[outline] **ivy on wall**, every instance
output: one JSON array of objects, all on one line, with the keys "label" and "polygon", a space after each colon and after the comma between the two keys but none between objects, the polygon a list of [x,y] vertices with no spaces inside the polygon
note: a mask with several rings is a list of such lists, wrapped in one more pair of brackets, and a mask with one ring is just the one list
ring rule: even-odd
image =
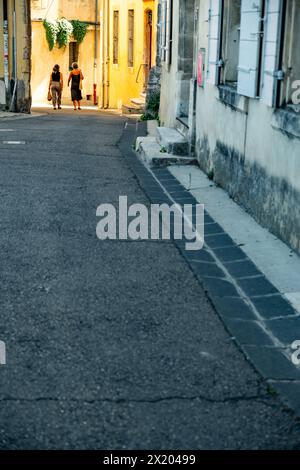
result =
[{"label": "ivy on wall", "polygon": [[71,22],[64,18],[63,18],[59,20],[58,19],[59,32],[57,36],[57,41],[59,48],[66,47],[68,44],[73,33],[73,27]]},{"label": "ivy on wall", "polygon": [[73,36],[75,40],[76,40],[78,44],[82,43],[86,35],[87,31],[88,24],[80,21],[78,20],[73,20],[71,21],[73,28]]},{"label": "ivy on wall", "polygon": [[43,24],[46,31],[46,38],[49,46],[49,50],[52,51],[56,43],[58,34],[59,32],[59,28],[58,24],[56,20],[44,20]]},{"label": "ivy on wall", "polygon": [[44,20],[43,24],[46,32],[46,37],[50,51],[52,51],[55,45],[58,44],[58,47],[61,48],[66,47],[70,41],[72,35],[78,44],[82,43],[85,37],[87,32],[88,24],[77,20],[68,21],[66,18],[63,18],[58,20]]}]

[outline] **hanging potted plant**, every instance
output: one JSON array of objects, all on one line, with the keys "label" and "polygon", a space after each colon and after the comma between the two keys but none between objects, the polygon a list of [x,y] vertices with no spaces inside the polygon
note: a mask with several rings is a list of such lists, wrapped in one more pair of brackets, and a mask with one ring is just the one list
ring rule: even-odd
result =
[{"label": "hanging potted plant", "polygon": [[59,26],[57,21],[55,20],[44,20],[43,25],[46,31],[46,37],[50,51],[52,51],[56,43],[58,34],[59,34]]},{"label": "hanging potted plant", "polygon": [[59,31],[57,35],[57,41],[59,48],[66,47],[68,44],[73,33],[73,28],[72,23],[67,20],[66,18],[61,18],[63,19],[58,20]]},{"label": "hanging potted plant", "polygon": [[43,24],[46,31],[46,38],[49,46],[49,50],[52,51],[57,42],[59,48],[66,47],[70,41],[72,35],[79,45],[82,43],[87,33],[88,24],[79,20],[75,20],[69,21],[65,18],[57,20],[44,20]]},{"label": "hanging potted plant", "polygon": [[80,44],[82,43],[87,33],[88,24],[78,20],[73,20],[71,21],[73,28],[73,36],[79,45]]}]

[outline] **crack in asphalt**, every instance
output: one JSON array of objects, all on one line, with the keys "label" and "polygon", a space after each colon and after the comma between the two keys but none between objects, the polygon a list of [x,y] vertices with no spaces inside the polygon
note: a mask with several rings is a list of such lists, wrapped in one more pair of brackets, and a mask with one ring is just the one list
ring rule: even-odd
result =
[{"label": "crack in asphalt", "polygon": [[271,395],[264,395],[236,396],[219,399],[209,397],[199,394],[201,395],[184,396],[176,395],[163,397],[149,398],[118,398],[114,399],[110,398],[94,398],[96,399],[72,398],[68,399],[55,397],[20,398],[16,397],[4,397],[0,398],[0,402],[10,401],[29,402],[54,401],[55,402],[81,402],[90,404],[97,403],[110,403],[114,404],[135,403],[159,403],[167,401],[174,401],[178,400],[183,401],[192,401],[199,400],[214,404],[220,404],[233,403],[258,400],[265,404],[265,400],[271,400]]}]

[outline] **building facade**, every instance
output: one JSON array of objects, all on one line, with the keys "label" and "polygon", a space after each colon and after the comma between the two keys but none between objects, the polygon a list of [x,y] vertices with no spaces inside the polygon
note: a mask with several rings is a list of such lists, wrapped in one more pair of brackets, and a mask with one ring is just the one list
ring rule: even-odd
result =
[{"label": "building facade", "polygon": [[[32,95],[34,104],[43,104],[47,103],[47,94],[50,74],[54,65],[59,64],[64,77],[65,84],[62,97],[64,105],[70,103],[70,91],[67,86],[67,81],[70,69],[73,62],[78,62],[83,72],[85,79],[83,83],[83,104],[97,104],[99,92],[99,83],[101,79],[100,46],[100,2],[97,0],[31,0],[32,36]],[[50,21],[63,19],[65,17],[68,21],[77,20],[87,24],[87,31],[83,40],[80,44],[71,36],[67,45],[60,48],[57,43],[51,51],[46,38],[46,32],[43,24],[44,20]]]},{"label": "building facade", "polygon": [[11,0],[0,0],[0,48],[1,52],[0,69],[0,110],[8,110],[27,113],[30,112],[31,104],[30,75],[31,75],[31,34],[30,11],[30,0],[21,0],[17,1]]},{"label": "building facade", "polygon": [[162,15],[160,47],[162,63],[162,89],[160,115],[163,126],[177,128],[187,136],[191,150],[195,155],[201,168],[213,178],[216,183],[227,190],[232,198],[239,203],[262,224],[287,243],[295,250],[300,252],[300,59],[299,51],[300,39],[300,0],[161,0]]},{"label": "building facade", "polygon": [[[151,68],[156,65],[156,53],[157,43],[156,39],[157,23],[157,0],[101,0],[101,22],[104,26],[101,30],[101,44],[103,68],[101,102],[101,106],[105,108],[126,109],[139,104],[139,100],[143,101],[143,93],[146,89]],[[134,99],[135,103],[130,100]]]}]

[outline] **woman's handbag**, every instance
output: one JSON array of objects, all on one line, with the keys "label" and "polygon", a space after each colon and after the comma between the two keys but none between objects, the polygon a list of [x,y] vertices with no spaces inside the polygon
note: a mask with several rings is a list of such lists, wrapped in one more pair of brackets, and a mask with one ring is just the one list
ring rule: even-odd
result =
[{"label": "woman's handbag", "polygon": [[48,101],[52,101],[52,95],[50,89],[48,91],[48,96],[47,97]]}]

